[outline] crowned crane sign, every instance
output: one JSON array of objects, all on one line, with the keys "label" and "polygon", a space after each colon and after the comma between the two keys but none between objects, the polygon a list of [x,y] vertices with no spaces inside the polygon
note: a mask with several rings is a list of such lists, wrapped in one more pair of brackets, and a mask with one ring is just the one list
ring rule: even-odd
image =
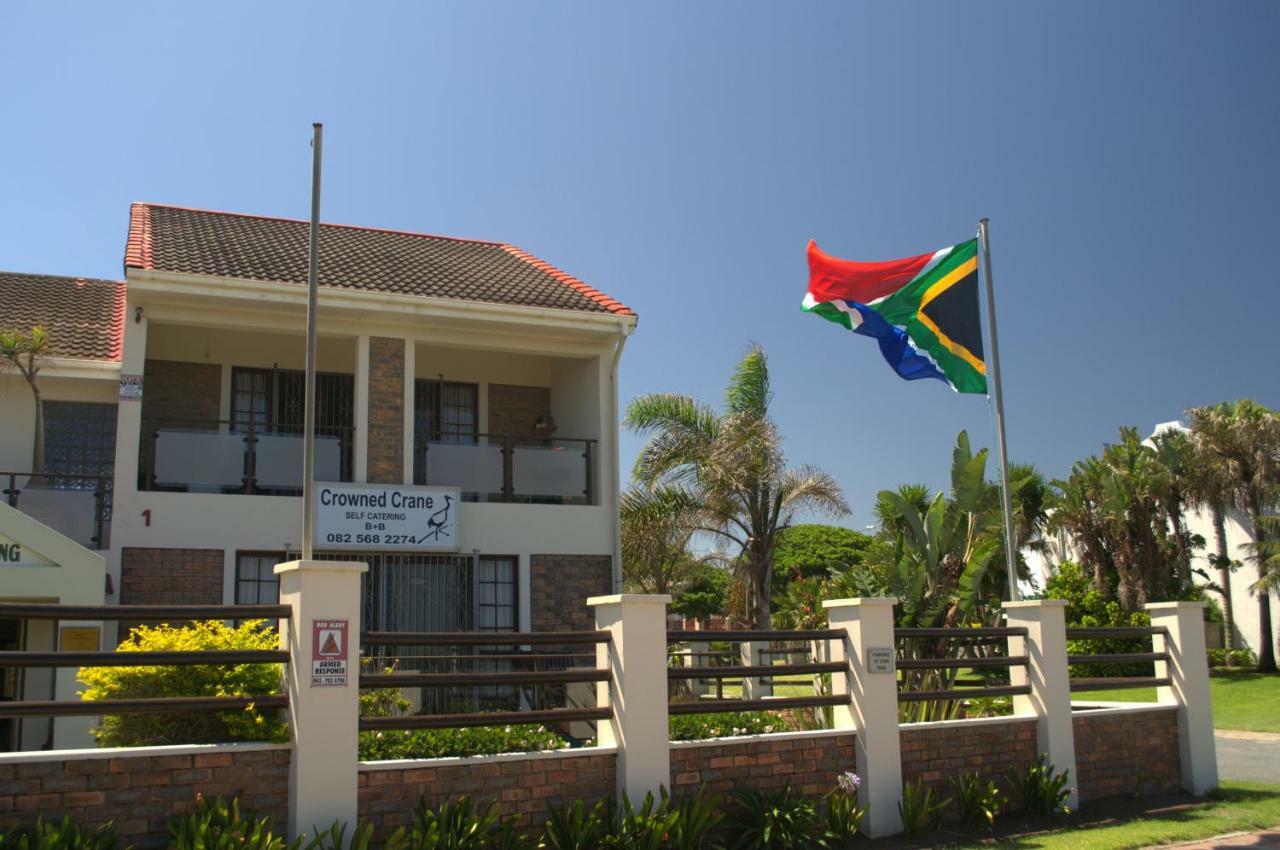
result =
[{"label": "crowned crane sign", "polygon": [[377,549],[383,551],[459,551],[458,516],[461,495],[459,488],[417,487],[339,483],[317,483],[314,514],[314,538],[317,549]]}]

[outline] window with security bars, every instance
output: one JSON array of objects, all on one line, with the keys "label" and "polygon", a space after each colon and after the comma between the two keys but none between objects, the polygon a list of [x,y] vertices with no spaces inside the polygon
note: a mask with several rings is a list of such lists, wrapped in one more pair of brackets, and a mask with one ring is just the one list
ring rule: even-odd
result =
[{"label": "window with security bars", "polygon": [[279,599],[279,579],[274,573],[274,566],[284,561],[286,556],[282,553],[264,552],[237,553],[235,599],[237,604],[276,604]]},{"label": "window with security bars", "polygon": [[43,405],[44,425],[44,472],[49,476],[45,481],[48,486],[64,489],[94,489],[97,484],[95,476],[112,477],[114,468],[117,406],[112,404],[53,401],[45,401]]},{"label": "window with security bars", "polygon": [[[301,435],[304,429],[305,397],[305,373],[299,370],[234,367],[232,371],[230,416],[232,430],[245,431],[251,427],[255,432]],[[334,437],[340,440],[339,473],[341,481],[350,481],[353,460],[354,376],[336,373],[317,373],[316,378],[315,412],[315,432],[318,437]]]},{"label": "window with security bars", "polygon": [[478,411],[479,389],[478,384],[447,382],[440,380],[416,379],[414,389],[414,482],[420,484],[427,482],[427,444],[434,442],[441,443],[474,444],[478,442]]}]

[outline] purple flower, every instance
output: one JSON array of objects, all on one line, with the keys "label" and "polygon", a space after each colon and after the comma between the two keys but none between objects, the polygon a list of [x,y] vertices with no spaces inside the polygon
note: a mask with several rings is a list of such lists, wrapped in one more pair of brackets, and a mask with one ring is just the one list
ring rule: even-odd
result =
[{"label": "purple flower", "polygon": [[857,793],[861,783],[860,777],[852,771],[848,771],[841,774],[837,777],[837,783],[840,790],[847,795],[853,795]]}]

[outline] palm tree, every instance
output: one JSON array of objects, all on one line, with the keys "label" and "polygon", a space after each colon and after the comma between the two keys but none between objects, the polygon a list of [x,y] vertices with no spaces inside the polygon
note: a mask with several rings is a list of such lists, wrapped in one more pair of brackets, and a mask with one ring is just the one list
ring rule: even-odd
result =
[{"label": "palm tree", "polygon": [[[1239,491],[1242,504],[1251,522],[1255,548],[1253,554],[1260,582],[1266,580],[1267,572],[1263,555],[1268,543],[1268,531],[1263,512],[1274,505],[1277,487],[1280,483],[1280,414],[1251,400],[1245,399],[1191,410],[1194,428],[1202,437],[1208,450],[1219,458]],[[1270,592],[1257,592],[1259,608],[1259,629],[1258,672],[1271,673],[1277,670],[1271,618]]]},{"label": "palm tree", "polygon": [[1199,459],[1194,442],[1187,432],[1179,430],[1167,430],[1155,435],[1151,442],[1164,473],[1158,480],[1160,502],[1163,507],[1169,528],[1172,533],[1175,552],[1175,581],[1179,596],[1192,586],[1191,561],[1193,548],[1197,545],[1186,524],[1185,511],[1194,501],[1193,492],[1200,478]]},{"label": "palm tree", "polygon": [[688,396],[666,393],[649,394],[634,399],[628,406],[625,425],[649,439],[634,464],[633,477],[645,487],[679,489],[698,506],[700,522],[696,530],[709,533],[739,549],[739,572],[746,585],[747,619],[755,628],[768,629],[770,621],[773,556],[779,533],[789,526],[796,511],[805,509],[834,516],[846,515],[849,510],[839,486],[830,475],[812,467],[787,468],[781,438],[768,414],[772,395],[766,355],[760,346],[752,344],[738,364],[726,390],[723,413]]},{"label": "palm tree", "polygon": [[677,589],[702,561],[690,552],[689,544],[701,519],[697,504],[683,489],[660,487],[653,489],[634,486],[622,494],[620,506],[622,556],[624,581],[629,591],[654,594],[667,594]]},{"label": "palm tree", "polygon": [[1217,591],[1221,594],[1224,624],[1224,644],[1227,649],[1235,648],[1235,618],[1232,591],[1232,573],[1237,565],[1230,556],[1225,527],[1225,519],[1228,511],[1241,509],[1240,494],[1227,463],[1211,448],[1201,432],[1193,430],[1191,434],[1195,453],[1194,471],[1188,495],[1189,504],[1209,511],[1215,539],[1215,553],[1206,557],[1218,571]]}]

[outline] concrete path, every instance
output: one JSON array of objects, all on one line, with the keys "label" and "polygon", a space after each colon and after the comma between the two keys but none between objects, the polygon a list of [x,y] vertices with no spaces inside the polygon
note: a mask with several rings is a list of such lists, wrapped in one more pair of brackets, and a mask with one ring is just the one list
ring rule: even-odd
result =
[{"label": "concrete path", "polygon": [[1226,779],[1280,785],[1280,733],[1256,733],[1219,730],[1214,733],[1220,779]]},{"label": "concrete path", "polygon": [[1280,848],[1280,829],[1251,833],[1244,833],[1214,838],[1206,840],[1168,846],[1165,850],[1216,850],[1216,848]]}]

